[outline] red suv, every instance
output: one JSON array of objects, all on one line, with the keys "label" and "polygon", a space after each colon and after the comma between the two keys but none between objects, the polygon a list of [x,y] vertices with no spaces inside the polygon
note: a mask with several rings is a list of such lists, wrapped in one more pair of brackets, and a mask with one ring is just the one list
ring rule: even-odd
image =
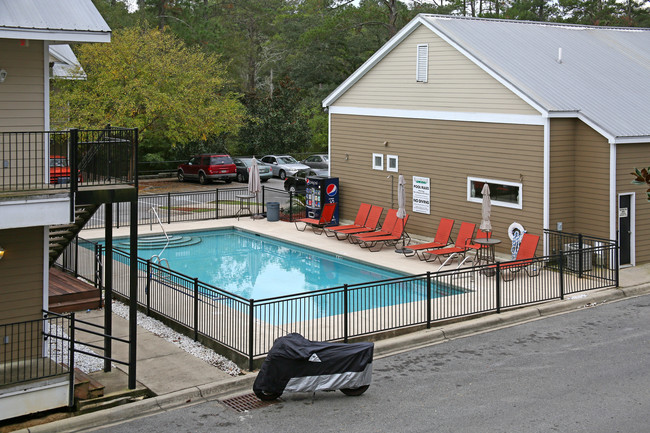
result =
[{"label": "red suv", "polygon": [[229,183],[236,178],[236,167],[233,161],[229,155],[207,154],[201,154],[191,158],[188,163],[179,165],[177,175],[179,181],[181,182],[187,179],[198,179],[201,184],[207,184],[214,180],[222,180]]}]

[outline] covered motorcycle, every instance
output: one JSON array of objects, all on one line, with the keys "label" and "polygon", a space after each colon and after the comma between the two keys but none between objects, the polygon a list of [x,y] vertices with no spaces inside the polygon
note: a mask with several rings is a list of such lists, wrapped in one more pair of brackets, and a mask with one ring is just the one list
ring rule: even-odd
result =
[{"label": "covered motorcycle", "polygon": [[374,343],[330,343],[309,341],[296,332],[276,339],[259,372],[253,386],[254,393],[262,400],[271,400],[280,397],[283,392],[307,392],[340,390],[347,395],[360,395],[367,390],[371,381]]}]

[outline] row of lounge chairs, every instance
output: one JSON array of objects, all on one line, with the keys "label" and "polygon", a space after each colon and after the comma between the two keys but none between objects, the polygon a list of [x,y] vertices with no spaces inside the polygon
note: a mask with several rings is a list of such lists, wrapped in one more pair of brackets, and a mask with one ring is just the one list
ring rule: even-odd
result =
[{"label": "row of lounge chairs", "polygon": [[[457,258],[460,266],[468,259],[467,252],[475,252],[474,258],[478,257],[481,249],[487,246],[474,241],[477,239],[490,239],[491,233],[479,229],[474,236],[476,225],[472,223],[462,222],[455,241],[451,237],[455,221],[447,218],[441,218],[433,242],[409,245],[410,238],[405,229],[408,218],[408,214],[403,218],[397,218],[397,210],[389,209],[380,227],[379,222],[383,213],[383,207],[362,203],[352,224],[328,227],[336,207],[336,203],[329,203],[324,205],[320,218],[304,218],[296,221],[297,229],[303,231],[310,225],[316,234],[324,233],[329,237],[335,237],[339,240],[347,240],[371,251],[378,251],[385,246],[397,246],[401,243],[401,250],[406,257],[416,256],[421,260],[432,262],[439,261],[442,266]],[[500,265],[504,280],[513,279],[515,273],[523,269],[532,277],[540,273],[533,264],[535,254],[539,241],[539,236],[524,232],[515,261]],[[488,265],[488,270],[494,268],[496,264]]]}]

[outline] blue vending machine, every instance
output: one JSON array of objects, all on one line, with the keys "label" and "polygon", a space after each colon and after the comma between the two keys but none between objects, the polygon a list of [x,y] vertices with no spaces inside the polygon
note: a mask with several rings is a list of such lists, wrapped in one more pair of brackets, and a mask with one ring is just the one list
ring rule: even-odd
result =
[{"label": "blue vending machine", "polygon": [[339,178],[316,176],[312,176],[306,178],[306,213],[308,218],[320,218],[322,206],[327,203],[337,203],[333,218],[329,226],[338,225],[339,221],[339,210],[338,206],[339,196]]}]

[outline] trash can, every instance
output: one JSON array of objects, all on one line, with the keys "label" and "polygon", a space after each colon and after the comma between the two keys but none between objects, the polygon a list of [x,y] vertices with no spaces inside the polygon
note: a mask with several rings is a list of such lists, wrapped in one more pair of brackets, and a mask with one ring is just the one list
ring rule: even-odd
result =
[{"label": "trash can", "polygon": [[267,221],[272,222],[279,221],[279,202],[268,202],[267,205]]}]

